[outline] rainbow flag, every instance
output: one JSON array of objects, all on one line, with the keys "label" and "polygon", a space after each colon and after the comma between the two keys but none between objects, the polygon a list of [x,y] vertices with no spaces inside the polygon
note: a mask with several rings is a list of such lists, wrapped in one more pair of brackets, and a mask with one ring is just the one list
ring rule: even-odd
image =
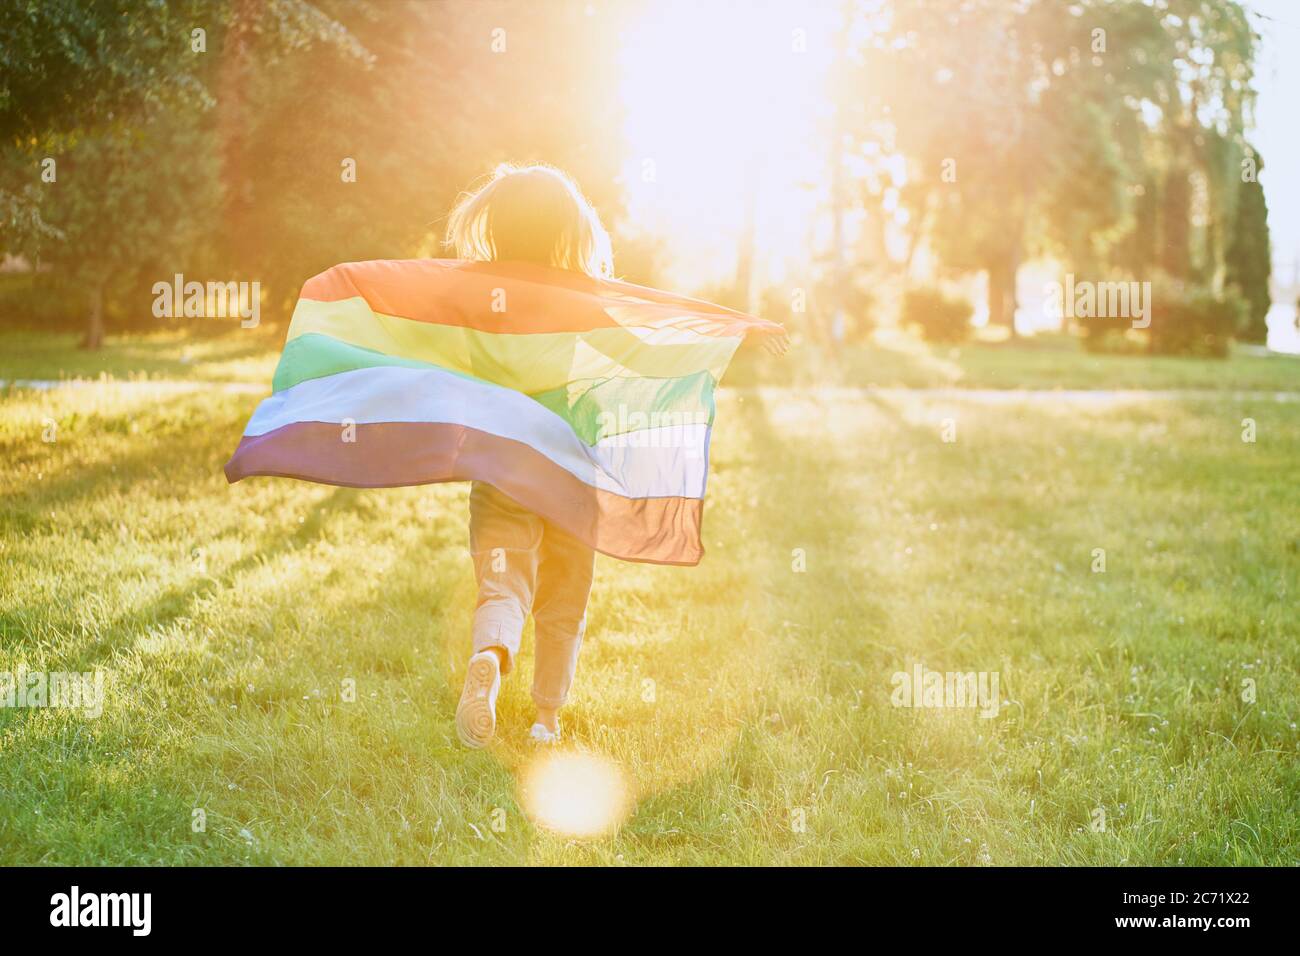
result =
[{"label": "rainbow flag", "polygon": [[338,265],[306,282],[273,380],[273,394],[257,407],[225,472],[230,483],[261,474],[358,487],[387,487],[459,480],[483,480],[604,554],[632,561],[692,565],[702,558],[701,527],[715,389],[744,334],[778,331],[777,325],[711,304],[634,285],[528,264],[425,259],[373,261]]}]

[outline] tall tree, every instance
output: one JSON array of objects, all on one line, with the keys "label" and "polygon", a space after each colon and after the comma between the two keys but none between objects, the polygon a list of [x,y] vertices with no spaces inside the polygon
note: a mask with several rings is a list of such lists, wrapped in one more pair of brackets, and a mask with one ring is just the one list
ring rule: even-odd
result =
[{"label": "tall tree", "polygon": [[[1051,254],[1078,269],[1146,269],[1154,260],[1179,276],[1215,275],[1224,241],[1212,228],[1191,232],[1191,221],[1227,222],[1237,193],[1226,174],[1245,145],[1242,134],[1248,114],[1254,37],[1239,4],[1217,0],[1169,0],[1159,3],[1088,0],[899,0],[895,4],[866,3],[874,24],[866,50],[868,103],[861,135],[885,145],[879,164],[906,163],[900,195],[917,235],[947,267],[987,273],[990,322],[1009,326],[1013,323],[1016,269],[1028,255]],[[1158,234],[1159,255],[1145,251]]]},{"label": "tall tree", "polygon": [[1256,174],[1263,169],[1263,158],[1257,154],[1247,158],[1237,203],[1236,214],[1232,220],[1225,258],[1225,284],[1237,286],[1249,306],[1244,326],[1237,331],[1243,340],[1262,343],[1267,339],[1267,315],[1271,305],[1270,285],[1272,258],[1267,206],[1263,189]]}]

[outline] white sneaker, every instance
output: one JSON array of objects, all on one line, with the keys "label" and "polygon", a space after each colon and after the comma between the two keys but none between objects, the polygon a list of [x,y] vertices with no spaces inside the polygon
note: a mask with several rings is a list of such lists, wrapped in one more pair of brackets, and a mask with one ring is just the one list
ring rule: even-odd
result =
[{"label": "white sneaker", "polygon": [[560,733],[559,729],[552,731],[544,725],[540,723],[534,723],[530,729],[529,736],[533,743],[547,745],[558,743],[560,739]]},{"label": "white sneaker", "polygon": [[459,739],[467,747],[482,748],[490,741],[495,731],[495,708],[500,686],[500,662],[496,653],[490,649],[474,654],[470,659],[464,686],[456,712],[456,727]]}]

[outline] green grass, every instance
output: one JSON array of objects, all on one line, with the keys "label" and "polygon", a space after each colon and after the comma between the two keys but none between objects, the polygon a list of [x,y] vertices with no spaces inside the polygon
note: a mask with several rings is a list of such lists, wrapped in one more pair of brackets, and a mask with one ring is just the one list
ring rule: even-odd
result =
[{"label": "green grass", "polygon": [[837,350],[834,366],[806,359],[784,362],[759,355],[744,355],[729,374],[729,385],[783,384],[814,385],[829,382],[858,386],[1073,390],[1126,389],[1254,391],[1300,391],[1300,356],[1272,354],[1260,358],[1238,350],[1225,359],[1087,353],[1073,335],[1043,334],[1010,342],[973,341],[961,346],[928,345],[905,335],[891,334],[869,344],[851,344]]},{"label": "green grass", "polygon": [[[105,382],[88,388],[0,391],[0,670],[105,670],[109,697],[99,719],[59,709],[0,709],[0,862],[145,864],[448,863],[1294,864],[1300,861],[1300,615],[1296,615],[1300,546],[1300,403],[1221,398],[1079,402],[1033,395],[1007,404],[933,394],[773,388],[723,390],[713,452],[704,563],[690,570],[598,561],[588,639],[565,724],[569,743],[609,756],[625,773],[636,805],[615,836],[573,841],[536,827],[522,811],[517,782],[529,751],[528,656],[502,690],[498,748],[470,753],[457,746],[451,717],[464,669],[473,596],[463,485],[360,492],[264,478],[229,487],[220,473],[256,397],[208,390],[178,394]],[[938,671],[998,671],[1004,703],[997,717],[891,706],[891,675],[918,662]],[[1240,441],[1244,417],[1256,420],[1257,442]],[[1106,573],[1092,573],[1093,549],[1106,549]],[[1105,808],[1107,832],[1089,830],[1095,808]],[[1242,680],[1256,681],[1257,702],[1242,701]],[[792,570],[793,549],[806,550],[806,572]],[[206,812],[206,831],[192,831],[194,809]],[[356,681],[356,703],[340,697],[347,679]],[[939,439],[950,417],[958,440]]]},{"label": "green grass", "polygon": [[[1047,336],[1013,344],[974,344],[954,350],[931,349],[932,357],[940,363],[932,374],[947,381],[901,380],[898,385],[942,384],[991,388],[1300,390],[1300,357],[1287,355],[1252,356],[1236,353],[1226,359],[1094,354],[1083,351],[1076,340],[1057,336]],[[862,368],[860,374],[870,381],[874,368],[869,364]]]},{"label": "green grass", "polygon": [[[834,368],[818,360],[817,349],[804,342],[799,359],[788,362],[744,352],[728,375],[728,384],[739,387],[763,384],[806,385],[833,383],[859,386],[1024,389],[1201,389],[1254,391],[1300,391],[1300,356],[1274,355],[1259,357],[1238,353],[1224,360],[1090,354],[1082,350],[1076,337],[1046,334],[1004,343],[978,341],[959,347],[932,346],[903,335],[886,336],[870,344],[851,345],[839,350]],[[100,352],[79,351],[75,335],[0,331],[0,379],[174,379],[269,384],[286,329],[268,325],[252,330],[235,329],[195,336],[192,330],[176,329],[143,335],[110,336]]]},{"label": "green grass", "polygon": [[268,389],[286,330],[261,325],[254,329],[237,329],[197,335],[192,329],[176,329],[146,334],[108,336],[103,348],[94,352],[78,349],[78,335],[11,331],[0,331],[0,380],[127,379],[183,379],[210,382],[228,381],[266,384]]}]

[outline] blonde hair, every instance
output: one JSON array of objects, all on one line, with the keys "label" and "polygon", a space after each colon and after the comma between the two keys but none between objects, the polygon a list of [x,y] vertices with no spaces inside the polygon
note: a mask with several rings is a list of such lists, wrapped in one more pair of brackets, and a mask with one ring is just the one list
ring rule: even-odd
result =
[{"label": "blonde hair", "polygon": [[556,168],[541,164],[522,166],[501,164],[487,183],[461,196],[449,217],[445,242],[461,258],[484,261],[501,260],[521,260],[582,272],[597,278],[613,278],[612,245],[599,216],[570,176]]}]

